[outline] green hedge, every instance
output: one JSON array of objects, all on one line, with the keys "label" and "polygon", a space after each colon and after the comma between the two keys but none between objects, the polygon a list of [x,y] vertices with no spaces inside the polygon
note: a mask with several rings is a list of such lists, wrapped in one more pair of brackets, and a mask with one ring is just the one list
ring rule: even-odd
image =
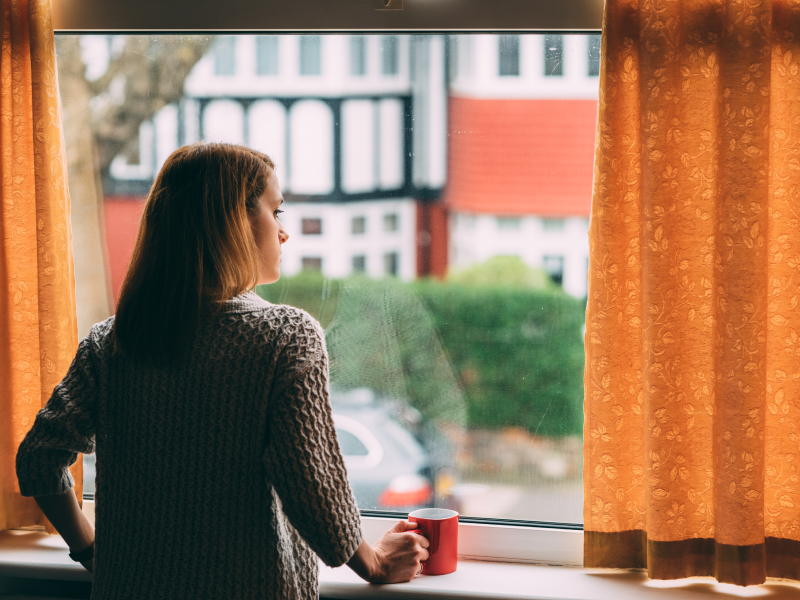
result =
[{"label": "green hedge", "polygon": [[325,326],[331,365],[331,384],[334,389],[371,388],[387,399],[407,400],[430,420],[475,428],[521,427],[541,435],[556,436],[580,433],[582,425],[583,327],[585,304],[551,285],[544,285],[540,276],[493,281],[473,272],[463,272],[446,281],[420,280],[407,284],[394,279],[373,280],[362,276],[330,281],[313,274],[303,274],[257,289],[266,300],[302,307]]}]

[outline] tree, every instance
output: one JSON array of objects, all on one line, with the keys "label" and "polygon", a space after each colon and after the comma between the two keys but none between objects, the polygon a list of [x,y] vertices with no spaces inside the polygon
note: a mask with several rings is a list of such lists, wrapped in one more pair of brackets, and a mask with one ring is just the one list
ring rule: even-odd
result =
[{"label": "tree", "polygon": [[213,36],[143,35],[106,38],[112,49],[105,72],[95,79],[88,78],[80,35],[61,35],[56,38],[59,84],[63,108],[63,119],[72,212],[73,245],[75,264],[79,336],[87,335],[91,325],[111,315],[110,289],[107,282],[107,272],[102,234],[102,182],[108,175],[111,162],[120,154],[138,154],[138,134],[140,125],[151,118],[164,106],[178,101],[183,95],[184,81],[196,63],[206,53]]}]

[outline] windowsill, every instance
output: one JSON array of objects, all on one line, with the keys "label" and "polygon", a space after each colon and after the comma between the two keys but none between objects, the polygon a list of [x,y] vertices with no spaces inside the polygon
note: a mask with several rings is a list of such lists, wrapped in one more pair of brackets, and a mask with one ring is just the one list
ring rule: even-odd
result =
[{"label": "windowsill", "polygon": [[[320,572],[320,597],[358,600],[395,598],[429,600],[448,596],[492,600],[544,599],[553,600],[626,600],[679,598],[687,600],[713,597],[726,598],[761,597],[779,600],[800,598],[800,583],[769,579],[766,585],[743,588],[717,583],[711,578],[697,578],[675,581],[650,581],[642,571],[605,570],[504,563],[460,561],[457,573],[444,576],[420,576],[408,584],[376,586],[365,583],[346,567],[335,569],[323,567]],[[68,558],[66,546],[60,537],[27,531],[2,531],[0,535],[0,577],[79,581],[91,581],[91,575]]]}]

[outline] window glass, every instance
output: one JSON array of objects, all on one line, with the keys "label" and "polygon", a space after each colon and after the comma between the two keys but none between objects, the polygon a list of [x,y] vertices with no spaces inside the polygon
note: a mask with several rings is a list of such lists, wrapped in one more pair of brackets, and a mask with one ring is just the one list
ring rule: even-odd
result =
[{"label": "window glass", "polygon": [[321,75],[321,40],[320,36],[310,36],[300,36],[299,41],[300,69],[300,75]]},{"label": "window glass", "polygon": [[588,75],[593,77],[595,76],[599,76],[600,68],[601,35],[589,35],[587,40],[588,50]]},{"label": "window glass", "polygon": [[354,76],[362,76],[366,74],[367,57],[366,48],[366,36],[352,36],[350,39],[350,74]]},{"label": "window glass", "polygon": [[[60,87],[65,114],[74,115],[64,123],[71,196],[83,204],[72,212],[80,335],[112,313],[134,244],[146,196],[161,165],[176,147],[201,140],[243,143],[272,156],[285,200],[281,219],[290,237],[283,249],[280,281],[256,289],[267,301],[303,307],[323,324],[330,358],[331,401],[352,487],[362,509],[406,510],[421,506],[452,507],[467,516],[575,523],[582,522],[582,447],[583,343],[590,207],[598,88],[590,50],[597,41],[589,36],[463,34],[453,35],[340,35],[245,36],[171,35],[57,36]],[[86,457],[87,494],[93,489],[94,457]],[[562,73],[565,52],[570,60],[569,82],[544,73]],[[322,41],[331,72],[322,73]],[[377,50],[374,66],[368,67],[369,49]],[[128,83],[150,81],[145,89]]]},{"label": "window glass", "polygon": [[499,70],[499,76],[519,76],[520,72],[520,36],[516,35],[499,35],[498,40]]},{"label": "window glass", "polygon": [[256,69],[258,75],[278,75],[278,44],[279,40],[278,36],[272,35],[261,35],[256,37]]},{"label": "window glass", "polygon": [[381,36],[380,40],[381,56],[381,67],[383,75],[394,75],[398,74],[399,68],[399,41],[398,36],[390,35],[388,36]]},{"label": "window glass", "polygon": [[563,40],[564,36],[560,35],[546,35],[544,38],[544,71],[546,76],[563,76]]},{"label": "window glass", "polygon": [[322,220],[319,218],[303,218],[301,221],[301,231],[303,235],[322,235]]},{"label": "window glass", "polygon": [[214,71],[216,75],[235,75],[236,59],[235,53],[236,47],[236,38],[232,36],[220,36],[216,42],[214,50]]},{"label": "window glass", "polygon": [[360,235],[366,233],[366,219],[362,215],[357,217],[353,217],[351,223],[351,233],[355,235]]}]

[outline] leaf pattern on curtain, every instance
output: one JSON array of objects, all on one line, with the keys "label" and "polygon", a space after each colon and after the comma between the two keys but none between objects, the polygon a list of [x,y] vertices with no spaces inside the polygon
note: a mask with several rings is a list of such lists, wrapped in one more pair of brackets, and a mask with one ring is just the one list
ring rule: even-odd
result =
[{"label": "leaf pattern on curtain", "polygon": [[[0,529],[47,524],[32,499],[19,496],[14,466],[17,448],[57,384],[66,372],[77,348],[77,335],[68,194],[61,125],[61,110],[58,89],[50,0],[2,0],[2,42],[0,52],[0,268]],[[79,499],[82,495],[82,467],[79,461],[72,470]]]},{"label": "leaf pattern on curtain", "polygon": [[786,0],[722,0],[662,1],[607,0],[604,24],[601,83],[590,243],[589,296],[587,310],[585,392],[585,517],[587,566],[647,566],[652,576],[662,578],[707,574],[739,584],[760,583],[765,575],[800,578],[800,564],[775,551],[777,542],[797,542],[792,552],[800,557],[800,244],[800,43],[800,4]]}]

